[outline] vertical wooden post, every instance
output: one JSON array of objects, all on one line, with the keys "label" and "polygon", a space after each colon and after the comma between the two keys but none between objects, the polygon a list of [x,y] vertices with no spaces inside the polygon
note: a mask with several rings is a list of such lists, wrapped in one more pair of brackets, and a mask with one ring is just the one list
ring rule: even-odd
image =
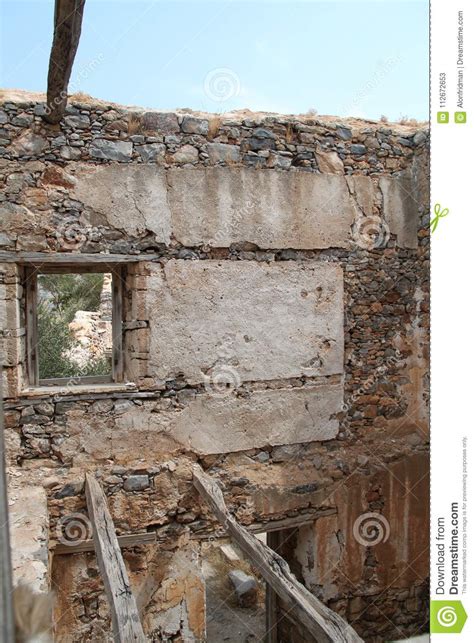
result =
[{"label": "vertical wooden post", "polygon": [[118,382],[122,382],[124,378],[123,341],[123,292],[124,272],[122,266],[116,266],[112,271],[112,335],[113,339],[112,348],[112,373],[113,381]]},{"label": "vertical wooden post", "polygon": [[3,402],[3,391],[2,368],[0,365],[0,640],[4,643],[14,643],[14,625],[12,605],[12,585],[10,544],[8,510],[7,486],[5,466],[4,431]]},{"label": "vertical wooden post", "polygon": [[[266,630],[265,643],[278,643],[278,609],[277,605],[278,597],[276,593],[270,584],[266,581],[266,594],[265,598],[266,610]],[[267,546],[271,548],[275,552],[279,553],[280,535],[280,531],[271,531],[267,533]]]},{"label": "vertical wooden post", "polygon": [[37,315],[38,315],[37,278],[37,272],[36,268],[26,268],[24,273],[25,277],[26,317],[27,358],[28,378],[28,382],[30,386],[37,386],[39,382],[38,338]]}]

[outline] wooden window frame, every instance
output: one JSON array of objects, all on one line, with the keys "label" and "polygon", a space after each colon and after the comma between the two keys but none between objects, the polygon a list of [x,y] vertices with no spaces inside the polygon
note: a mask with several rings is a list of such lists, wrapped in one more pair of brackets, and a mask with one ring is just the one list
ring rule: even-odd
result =
[{"label": "wooden window frame", "polygon": [[[106,264],[101,262],[93,264],[53,264],[43,263],[36,265],[29,264],[24,266],[25,310],[26,344],[28,386],[33,387],[43,387],[93,385],[120,383],[124,382],[123,335],[123,325],[124,317],[123,302],[124,266],[119,264]],[[38,333],[37,314],[38,292],[38,275],[45,274],[83,274],[86,273],[111,273],[112,277],[112,371],[110,375],[100,376],[74,376],[63,378],[39,378]]]}]

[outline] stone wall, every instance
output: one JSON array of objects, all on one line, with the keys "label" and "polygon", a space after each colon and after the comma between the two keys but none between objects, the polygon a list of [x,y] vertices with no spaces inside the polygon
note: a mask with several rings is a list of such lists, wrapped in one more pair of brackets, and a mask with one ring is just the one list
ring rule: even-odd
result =
[{"label": "stone wall", "polygon": [[[141,256],[125,270],[123,331],[126,385],[92,390],[26,390],[22,270],[2,255],[0,303],[9,456],[18,480],[47,488],[53,546],[69,516],[84,515],[83,471],[96,470],[106,490],[118,533],[155,532],[169,556],[188,556],[188,545],[178,546],[176,538],[184,538],[194,552],[203,537],[213,537],[216,524],[192,488],[191,464],[197,460],[223,483],[227,501],[243,524],[264,526],[271,521],[302,515],[317,521],[300,534],[299,556],[307,586],[351,620],[367,641],[410,634],[425,624],[421,588],[428,573],[425,514],[416,523],[401,517],[394,481],[401,477],[407,494],[419,492],[421,505],[428,504],[421,463],[426,463],[429,272],[427,136],[426,130],[357,120],[234,113],[221,115],[149,112],[102,104],[73,103],[59,126],[46,126],[41,119],[42,101],[6,102],[0,111],[0,179],[5,185],[0,217],[0,248],[6,252],[114,253]],[[92,556],[57,557],[52,576],[71,612],[65,634],[80,625],[82,640],[92,640],[109,627]],[[182,582],[170,603],[158,590],[157,580],[145,610],[148,632],[162,632],[190,604],[191,637],[203,638],[202,605],[195,596],[200,580]],[[381,512],[393,526],[388,545],[365,546],[353,540],[352,526],[359,514]],[[156,546],[143,546],[127,554],[139,586]],[[85,610],[81,597],[86,587],[97,598]],[[397,583],[389,583],[393,559],[402,573]],[[317,540],[317,565],[303,561]],[[402,522],[421,534],[415,542],[399,527]],[[387,613],[390,625],[368,615],[377,609]],[[418,580],[404,572],[416,557]],[[327,571],[326,560],[342,566],[339,574]],[[59,580],[67,566],[72,591]],[[413,597],[417,609],[402,607]]]}]

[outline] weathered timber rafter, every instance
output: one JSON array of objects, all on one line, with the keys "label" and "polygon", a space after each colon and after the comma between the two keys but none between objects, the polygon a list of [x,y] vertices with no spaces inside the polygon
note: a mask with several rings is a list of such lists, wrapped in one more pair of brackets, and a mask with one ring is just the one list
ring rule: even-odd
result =
[{"label": "weathered timber rafter", "polygon": [[302,625],[307,632],[311,634],[318,643],[361,643],[362,641],[353,628],[336,613],[327,607],[313,595],[292,574],[286,561],[260,541],[237,522],[227,509],[222,492],[217,483],[196,464],[193,469],[193,479],[195,487],[206,501],[234,541],[249,559],[259,570],[262,576],[284,603],[290,606],[292,618]]},{"label": "weathered timber rafter", "polygon": [[47,103],[46,112],[43,117],[48,122],[54,124],[59,122],[64,114],[67,103],[67,91],[71,73],[80,38],[85,0],[55,0],[54,27],[53,41],[49,63],[47,87]]},{"label": "weathered timber rafter", "polygon": [[[67,555],[94,551],[95,547],[93,539],[85,539],[76,543],[58,544],[52,549],[54,555]],[[139,545],[157,543],[157,538],[156,533],[153,532],[149,533],[142,533],[119,536],[116,537],[120,548],[135,547]]]},{"label": "weathered timber rafter", "polygon": [[143,631],[135,598],[132,592],[125,565],[115,531],[114,524],[108,508],[106,497],[98,481],[91,474],[86,474],[86,480],[85,489],[88,511],[92,526],[94,544],[99,567],[104,584],[111,611],[113,634],[115,643],[145,643],[146,639]]},{"label": "weathered timber rafter", "polygon": [[[311,524],[319,517],[336,514],[336,510],[332,508],[327,508],[311,514],[290,517],[279,520],[274,520],[264,523],[256,522],[247,526],[247,530],[254,534],[267,533],[268,536],[272,533],[280,530],[289,529]],[[169,538],[165,527],[162,534],[161,530],[143,533],[143,532],[117,536],[118,542],[121,549],[144,544],[166,542]],[[92,539],[86,539],[75,543],[71,542],[64,544],[59,543],[54,546],[53,551],[55,555],[64,555],[95,551],[94,543]],[[223,537],[227,537],[224,528],[221,534],[209,528],[208,530],[200,532],[191,532],[189,536],[191,540],[208,540],[211,535],[216,538]],[[104,399],[103,396],[91,396],[91,399]],[[60,398],[63,401],[71,401],[65,396]],[[114,397],[120,398],[119,394],[114,394]]]}]

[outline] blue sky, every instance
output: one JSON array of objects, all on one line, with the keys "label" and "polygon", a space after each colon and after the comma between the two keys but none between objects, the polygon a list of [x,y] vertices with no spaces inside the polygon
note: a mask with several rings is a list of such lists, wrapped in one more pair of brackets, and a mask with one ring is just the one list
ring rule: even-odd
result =
[{"label": "blue sky", "polygon": [[[423,120],[428,119],[428,0],[376,0],[365,2],[355,0],[322,2],[318,0],[222,0],[216,1],[186,0],[86,0],[83,31],[69,89],[114,102],[163,109],[181,107],[217,112],[243,108],[291,113],[304,113],[313,108],[320,114],[350,115],[377,119],[384,114],[392,121],[404,116]],[[1,50],[0,87],[45,91],[49,52],[52,38],[53,0],[0,0],[1,24]]]}]

